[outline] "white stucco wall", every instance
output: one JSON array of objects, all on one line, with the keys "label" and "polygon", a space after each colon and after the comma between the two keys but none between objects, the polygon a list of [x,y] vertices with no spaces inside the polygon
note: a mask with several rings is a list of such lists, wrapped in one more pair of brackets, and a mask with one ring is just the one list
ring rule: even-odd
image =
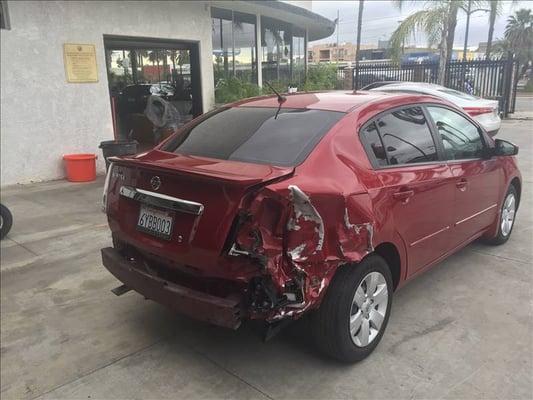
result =
[{"label": "white stucco wall", "polygon": [[[214,101],[211,50],[211,24],[209,8],[204,1],[171,2],[87,1],[8,1],[11,29],[0,31],[1,55],[0,59],[1,115],[0,133],[1,141],[1,185],[62,178],[64,174],[62,155],[70,153],[95,153],[99,155],[98,171],[103,173],[104,165],[98,145],[101,141],[113,139],[112,124],[103,41],[103,34],[200,41],[201,77],[204,112],[212,108]],[[96,45],[99,83],[67,84],[63,60],[63,43],[87,43]]]}]

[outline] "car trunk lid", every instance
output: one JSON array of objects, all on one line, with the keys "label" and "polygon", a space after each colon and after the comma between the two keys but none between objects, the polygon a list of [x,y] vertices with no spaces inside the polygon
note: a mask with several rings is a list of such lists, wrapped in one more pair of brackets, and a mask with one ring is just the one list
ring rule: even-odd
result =
[{"label": "car trunk lid", "polygon": [[[165,258],[202,269],[215,268],[217,264],[232,223],[247,195],[256,189],[269,183],[291,175],[295,167],[283,167],[180,155],[155,150],[139,158],[122,158],[115,163],[112,175],[119,178],[112,178],[109,196],[114,198],[108,211],[112,230],[123,240],[143,250]],[[147,207],[166,212],[173,222],[172,230],[168,238],[161,238],[139,230],[138,224],[141,207]],[[131,195],[131,190],[141,195]]]}]

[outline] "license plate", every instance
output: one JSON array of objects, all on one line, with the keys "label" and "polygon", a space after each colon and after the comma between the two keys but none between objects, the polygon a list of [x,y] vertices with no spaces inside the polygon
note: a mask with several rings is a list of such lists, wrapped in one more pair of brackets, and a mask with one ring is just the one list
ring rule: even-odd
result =
[{"label": "license plate", "polygon": [[172,232],[173,224],[173,216],[168,212],[141,205],[137,226],[137,229],[150,234],[164,239],[169,240]]}]

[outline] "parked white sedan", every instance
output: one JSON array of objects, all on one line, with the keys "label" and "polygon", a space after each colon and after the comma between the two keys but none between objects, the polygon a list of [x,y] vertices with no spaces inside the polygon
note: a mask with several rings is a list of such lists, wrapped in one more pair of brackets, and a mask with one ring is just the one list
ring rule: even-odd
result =
[{"label": "parked white sedan", "polygon": [[415,82],[407,82],[387,83],[377,87],[368,89],[374,91],[396,92],[396,91],[427,94],[442,98],[451,102],[462,108],[486,130],[488,134],[492,136],[496,135],[500,128],[501,124],[501,119],[499,115],[499,104],[497,100],[491,100],[485,99],[442,86],[434,84]]}]

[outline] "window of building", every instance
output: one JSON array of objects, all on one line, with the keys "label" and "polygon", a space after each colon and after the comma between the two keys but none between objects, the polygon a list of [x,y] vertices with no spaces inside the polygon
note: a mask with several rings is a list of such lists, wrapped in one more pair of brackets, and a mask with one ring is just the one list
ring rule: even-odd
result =
[{"label": "window of building", "polygon": [[292,74],[291,83],[299,87],[303,85],[305,81],[305,31],[294,28],[293,30],[292,43],[293,54],[292,57]]},{"label": "window of building", "polygon": [[5,29],[9,30],[11,28],[10,24],[7,1],[3,0],[1,0],[0,3],[0,29]]},{"label": "window of building", "polygon": [[235,77],[247,82],[257,83],[257,58],[256,35],[256,18],[255,16],[222,9],[212,8],[212,36],[213,58],[214,75],[215,85],[222,79],[227,79],[231,77]]},{"label": "window of building", "polygon": [[265,17],[261,17],[262,36],[261,53],[262,59],[262,75],[263,81],[278,82],[283,85],[291,84],[291,74],[292,34],[290,25],[280,21]]},{"label": "window of building", "polygon": [[329,60],[330,58],[330,51],[329,49],[327,50],[320,50],[319,53],[320,60]]},{"label": "window of building", "polygon": [[483,157],[484,145],[481,136],[476,126],[462,116],[448,109],[440,107],[428,107],[428,110],[438,130],[439,136],[442,140],[446,158],[451,160],[456,159],[472,159]]}]

